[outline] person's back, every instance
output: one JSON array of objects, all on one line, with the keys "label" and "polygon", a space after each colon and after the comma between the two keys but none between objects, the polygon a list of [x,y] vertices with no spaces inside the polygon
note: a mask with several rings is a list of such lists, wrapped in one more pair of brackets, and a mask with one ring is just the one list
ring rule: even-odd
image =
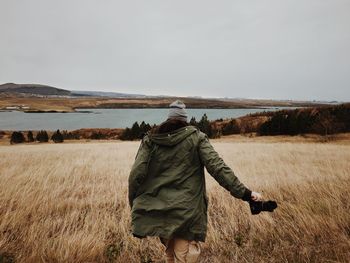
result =
[{"label": "person's back", "polygon": [[133,233],[140,236],[153,235],[168,239],[175,235],[184,239],[204,241],[207,220],[205,210],[206,212],[205,179],[203,166],[201,162],[197,147],[200,139],[200,133],[192,126],[187,126],[177,130],[173,133],[158,134],[148,135],[143,141],[143,148],[148,148],[149,155],[147,159],[147,176],[135,195],[133,202]]},{"label": "person's back", "polygon": [[[207,227],[207,212],[208,200],[206,196],[204,166],[217,181],[235,197],[249,201],[253,193],[243,185],[234,174],[232,170],[227,166],[210,144],[207,136],[196,128],[187,124],[180,107],[180,111],[173,119],[170,114],[169,119],[144,137],[136,157],[129,179],[129,200],[132,211],[132,234],[137,237],[156,236],[160,237],[167,250],[167,262],[173,262],[175,258],[179,262],[196,262],[200,251],[199,241],[205,242]],[[191,253],[194,260],[190,261]],[[180,102],[174,102],[182,106]]]}]

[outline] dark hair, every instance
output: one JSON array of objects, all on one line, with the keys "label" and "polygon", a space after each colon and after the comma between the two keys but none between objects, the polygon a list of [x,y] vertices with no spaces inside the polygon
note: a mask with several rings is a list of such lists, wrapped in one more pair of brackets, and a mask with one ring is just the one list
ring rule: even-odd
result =
[{"label": "dark hair", "polygon": [[189,125],[187,122],[177,119],[167,119],[167,120],[154,128],[151,133],[155,134],[168,133],[172,132],[176,130]]}]

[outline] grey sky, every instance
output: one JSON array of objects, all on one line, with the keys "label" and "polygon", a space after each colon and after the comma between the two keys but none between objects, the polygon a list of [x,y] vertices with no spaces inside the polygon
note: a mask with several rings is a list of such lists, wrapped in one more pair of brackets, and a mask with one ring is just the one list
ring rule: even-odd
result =
[{"label": "grey sky", "polygon": [[124,1],[108,0],[0,0],[0,82],[33,83],[47,84],[66,89],[112,91],[119,92],[192,96],[327,100],[350,101],[350,0],[229,0],[225,1],[163,0]]}]

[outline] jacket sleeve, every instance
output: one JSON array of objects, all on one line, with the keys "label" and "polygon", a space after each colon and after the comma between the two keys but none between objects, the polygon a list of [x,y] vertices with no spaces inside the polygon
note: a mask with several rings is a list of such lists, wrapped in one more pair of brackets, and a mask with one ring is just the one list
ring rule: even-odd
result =
[{"label": "jacket sleeve", "polygon": [[135,199],[137,191],[140,186],[144,181],[146,179],[149,159],[150,153],[150,149],[149,142],[147,138],[144,138],[141,143],[135,158],[135,160],[129,175],[128,182],[128,194],[129,204],[131,208],[132,206],[134,198]]},{"label": "jacket sleeve", "polygon": [[251,198],[251,191],[241,183],[234,173],[231,168],[227,166],[223,160],[214,149],[210,143],[208,137],[204,134],[200,132],[199,139],[199,152],[200,158],[203,164],[206,168],[209,174],[223,187],[230,192],[233,197],[239,198],[245,201],[249,201]]}]

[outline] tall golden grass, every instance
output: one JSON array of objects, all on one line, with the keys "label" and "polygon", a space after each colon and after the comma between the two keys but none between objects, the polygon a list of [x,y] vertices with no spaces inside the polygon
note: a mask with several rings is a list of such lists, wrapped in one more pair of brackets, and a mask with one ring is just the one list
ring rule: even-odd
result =
[{"label": "tall golden grass", "polygon": [[[112,142],[114,143],[57,144],[0,146],[0,262],[163,262],[163,248],[157,238],[137,239],[130,236],[130,211],[127,200],[127,179],[139,142]],[[201,262],[349,262],[350,256],[350,145],[292,142],[235,142],[213,141],[214,146],[243,182],[252,189],[263,193],[265,198],[278,200],[279,206],[275,212],[252,216],[247,203],[233,198],[208,175],[209,214],[208,235],[203,247]]]}]

